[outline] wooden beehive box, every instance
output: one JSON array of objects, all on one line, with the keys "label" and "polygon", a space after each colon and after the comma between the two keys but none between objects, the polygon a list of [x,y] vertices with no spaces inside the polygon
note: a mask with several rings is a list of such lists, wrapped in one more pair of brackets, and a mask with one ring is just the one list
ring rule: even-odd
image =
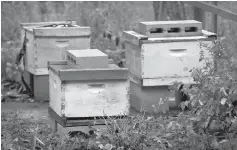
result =
[{"label": "wooden beehive box", "polygon": [[[174,107],[180,104],[179,92],[171,93],[169,91],[167,87],[176,81],[186,84],[195,84],[191,75],[190,70],[196,67],[202,67],[204,64],[199,62],[201,48],[200,47],[200,41],[206,45],[211,46],[216,38],[216,34],[201,29],[202,24],[200,22],[192,20],[187,20],[185,21],[163,21],[143,22],[139,23],[139,33],[132,31],[124,31],[126,55],[126,65],[129,71],[131,83],[130,88],[131,102],[131,106],[137,110],[145,109],[149,112],[153,111],[152,105],[158,104],[159,100],[167,97],[169,100],[168,102],[170,107]],[[206,57],[210,56],[208,52],[203,47],[202,49]]]},{"label": "wooden beehive box", "polygon": [[[170,83],[177,80],[185,82],[192,82],[191,74],[190,70],[194,67],[201,67],[204,65],[199,62],[201,48],[200,47],[200,40],[204,44],[211,46],[213,41],[216,37],[216,34],[201,29],[200,22],[194,21],[184,21],[184,23],[181,21],[166,21],[166,23],[157,21],[150,24],[145,22],[140,23],[140,28],[141,34],[133,31],[125,31],[124,35],[126,39],[125,45],[126,53],[126,62],[130,73],[135,77],[134,80],[136,79],[141,80],[142,86],[170,85]],[[173,32],[159,33],[147,32],[151,29],[155,28],[163,29],[164,32],[170,29],[166,25],[170,23],[171,28],[180,28],[179,32]],[[195,28],[198,30],[192,30],[187,32],[183,29],[188,28]],[[209,56],[208,52],[203,47],[204,55]],[[148,35],[144,35],[145,32]]]},{"label": "wooden beehive box", "polygon": [[130,106],[129,99],[129,89],[128,70],[125,68],[120,68],[114,64],[108,64],[108,68],[89,68],[79,69],[70,67],[67,63],[67,61],[56,61],[52,62],[49,62],[49,76],[50,98],[50,102],[49,106],[52,111],[60,118],[76,118],[79,120],[83,118],[105,116],[124,116],[128,115]]},{"label": "wooden beehive box", "polygon": [[90,48],[90,36],[91,34],[90,27],[82,27],[75,24],[75,20],[70,23],[68,22],[50,22],[28,23],[22,23],[22,37],[23,39],[26,33],[27,43],[26,52],[25,69],[33,74],[40,74],[40,72],[45,72],[47,69],[47,62],[50,61],[66,60],[66,50],[71,49],[86,49]]},{"label": "wooden beehive box", "polygon": [[68,50],[67,53],[67,61],[68,65],[73,68],[83,69],[90,68],[108,68],[108,55],[107,55],[99,50],[97,49],[90,49],[88,50]]},{"label": "wooden beehive box", "polygon": [[25,61],[25,70],[24,77],[29,87],[31,88],[34,95],[34,101],[49,100],[49,88],[47,63],[48,61],[61,60],[65,59],[65,54],[67,49],[85,49],[90,47],[90,27],[81,27],[77,25],[75,21],[57,21],[55,22],[44,22],[26,23],[22,23],[21,26],[22,44],[25,37],[27,38]]}]

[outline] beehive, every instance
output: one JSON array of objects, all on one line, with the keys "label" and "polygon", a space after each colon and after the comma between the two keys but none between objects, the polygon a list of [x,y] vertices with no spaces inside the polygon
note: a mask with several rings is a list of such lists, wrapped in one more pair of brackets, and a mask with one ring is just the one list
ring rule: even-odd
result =
[{"label": "beehive", "polygon": [[[67,61],[62,61],[56,62],[49,62],[49,76],[50,98],[50,102],[49,106],[52,111],[60,118],[76,118],[79,120],[86,117],[111,116],[121,116],[128,115],[130,106],[129,101],[129,91],[128,70],[125,68],[119,68],[116,64],[106,64],[109,66],[105,68],[85,68],[81,69],[70,67]],[[108,63],[109,59],[106,59]]]},{"label": "beehive", "polygon": [[67,22],[69,21],[60,21],[58,22],[47,22],[25,23],[21,23],[22,29],[22,43],[25,37],[27,39],[26,52],[24,60],[25,60],[25,72],[24,76],[26,81],[29,81],[28,84],[33,90],[34,98],[36,101],[43,100],[49,100],[49,89],[48,76],[47,61],[62,60],[66,59],[65,57],[67,49],[85,49],[90,48],[90,36],[91,32],[89,27],[81,27],[77,25],[75,21]]},{"label": "beehive", "polygon": [[91,34],[90,27],[83,27],[76,25],[73,23],[67,27],[58,26],[54,27],[49,25],[60,24],[66,24],[66,22],[53,22],[47,23],[35,23],[29,24],[31,23],[22,24],[22,27],[25,33],[22,30],[23,36],[26,32],[26,37],[28,41],[26,49],[26,57],[25,66],[26,70],[34,74],[41,72],[47,68],[47,62],[49,61],[66,60],[66,50],[71,49],[86,49],[90,48],[90,36]]},{"label": "beehive", "polygon": [[[199,62],[201,48],[199,41],[202,41],[202,44],[208,45],[210,47],[216,37],[216,34],[201,29],[201,22],[190,20],[187,21],[165,21],[143,22],[139,23],[139,33],[132,31],[125,31],[124,36],[126,40],[125,44],[126,54],[126,62],[130,75],[130,79],[134,84],[131,85],[131,99],[132,103],[145,103],[150,104],[155,103],[164,96],[158,91],[164,91],[161,93],[165,93],[169,96],[167,86],[172,84],[175,81],[177,81],[189,84],[195,84],[191,76],[190,70],[196,67],[202,67],[204,64]],[[157,89],[153,91],[153,96],[149,96],[147,93],[151,91],[152,87]],[[205,56],[208,57],[209,53],[205,49],[207,48],[202,48]],[[172,105],[178,105],[178,101],[176,98],[176,102],[172,102]],[[136,88],[140,88],[138,92],[134,92]],[[175,95],[174,95],[169,98],[174,99]],[[137,107],[138,111],[141,107]],[[150,107],[147,106],[151,112]]]}]

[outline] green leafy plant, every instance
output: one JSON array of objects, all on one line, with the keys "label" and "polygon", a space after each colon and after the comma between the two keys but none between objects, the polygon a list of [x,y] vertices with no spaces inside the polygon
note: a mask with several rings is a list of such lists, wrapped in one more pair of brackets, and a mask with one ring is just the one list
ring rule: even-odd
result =
[{"label": "green leafy plant", "polygon": [[[237,106],[236,104],[237,100],[237,68],[236,61],[231,60],[228,51],[224,45],[221,41],[217,41],[213,47],[209,47],[201,42],[200,46],[201,52],[200,62],[204,62],[205,66],[202,68],[193,68],[192,75],[197,84],[192,86],[192,88],[188,88],[189,86],[184,87],[183,91],[187,94],[191,95],[190,100],[182,103],[181,106],[186,106],[191,107],[191,111],[187,113],[191,122],[193,130],[195,129],[195,134],[199,135],[209,142],[205,144],[205,148],[224,149],[230,149],[236,148],[236,142],[232,142],[237,140],[237,112],[236,114]],[[213,59],[208,58],[203,56],[203,48],[207,49]]]}]

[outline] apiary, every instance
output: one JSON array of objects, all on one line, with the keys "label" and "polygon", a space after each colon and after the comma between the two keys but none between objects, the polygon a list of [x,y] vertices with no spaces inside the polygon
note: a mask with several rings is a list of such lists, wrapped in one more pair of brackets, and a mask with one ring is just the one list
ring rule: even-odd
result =
[{"label": "apiary", "polygon": [[66,50],[71,49],[86,49],[90,48],[90,36],[91,34],[90,27],[83,27],[76,25],[76,21],[60,21],[58,22],[47,22],[25,23],[21,23],[22,29],[22,41],[27,40],[26,45],[24,61],[24,65],[26,73],[25,78],[30,81],[29,85],[33,90],[34,98],[36,101],[41,100],[46,100],[49,98],[48,81],[48,75],[47,62],[50,61],[66,60]]},{"label": "apiary", "polygon": [[[100,51],[96,49],[93,49],[88,53],[82,50],[74,50],[75,53],[71,53],[70,49],[67,54],[75,60],[79,62],[82,68],[78,68],[76,63],[73,65],[68,63],[72,60],[68,59],[65,61],[50,61],[48,65],[49,73],[49,83],[50,97],[49,112],[50,116],[64,127],[68,126],[79,125],[88,125],[89,122],[94,121],[94,118],[99,117],[108,116],[112,117],[117,116],[124,116],[128,115],[130,106],[129,99],[129,89],[128,70],[125,68],[120,68],[116,65],[112,63],[109,63],[108,57],[104,57],[105,54],[102,55]],[[94,61],[90,61],[90,65],[84,58],[93,56]],[[103,63],[106,61],[106,65]],[[98,68],[95,66],[98,65]]]},{"label": "apiary", "polygon": [[[141,109],[141,104],[145,104],[147,111],[153,111],[151,105],[156,103],[161,98],[168,95],[169,102],[171,107],[178,105],[180,100],[175,98],[177,94],[170,95],[168,89],[168,85],[171,85],[174,81],[182,82],[185,84],[195,84],[191,76],[190,69],[202,67],[204,64],[199,61],[201,48],[205,57],[209,57],[210,56],[206,48],[212,46],[213,42],[216,38],[216,34],[202,29],[202,23],[194,20],[188,20],[182,21],[163,21],[141,22],[139,24],[139,28],[138,32],[132,31],[124,31],[126,55],[126,62],[132,84],[131,85],[131,102],[132,106],[139,110]],[[201,47],[205,44],[208,47]]]}]

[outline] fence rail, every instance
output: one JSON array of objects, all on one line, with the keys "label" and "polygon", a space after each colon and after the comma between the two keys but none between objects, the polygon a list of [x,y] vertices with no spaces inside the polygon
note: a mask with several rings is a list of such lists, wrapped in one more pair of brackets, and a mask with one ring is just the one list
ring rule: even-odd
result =
[{"label": "fence rail", "polygon": [[218,7],[218,3],[217,1],[211,2],[214,4],[209,4],[205,2],[191,1],[184,1],[184,3],[186,3],[190,5],[194,6],[194,19],[202,22],[203,24],[203,29],[207,28],[206,27],[206,22],[205,13],[206,11],[212,13],[213,15],[212,24],[213,22],[213,30],[216,34],[217,32],[217,25],[218,21],[217,19],[217,15],[230,20],[237,22],[237,14],[234,13],[223,9]]}]

